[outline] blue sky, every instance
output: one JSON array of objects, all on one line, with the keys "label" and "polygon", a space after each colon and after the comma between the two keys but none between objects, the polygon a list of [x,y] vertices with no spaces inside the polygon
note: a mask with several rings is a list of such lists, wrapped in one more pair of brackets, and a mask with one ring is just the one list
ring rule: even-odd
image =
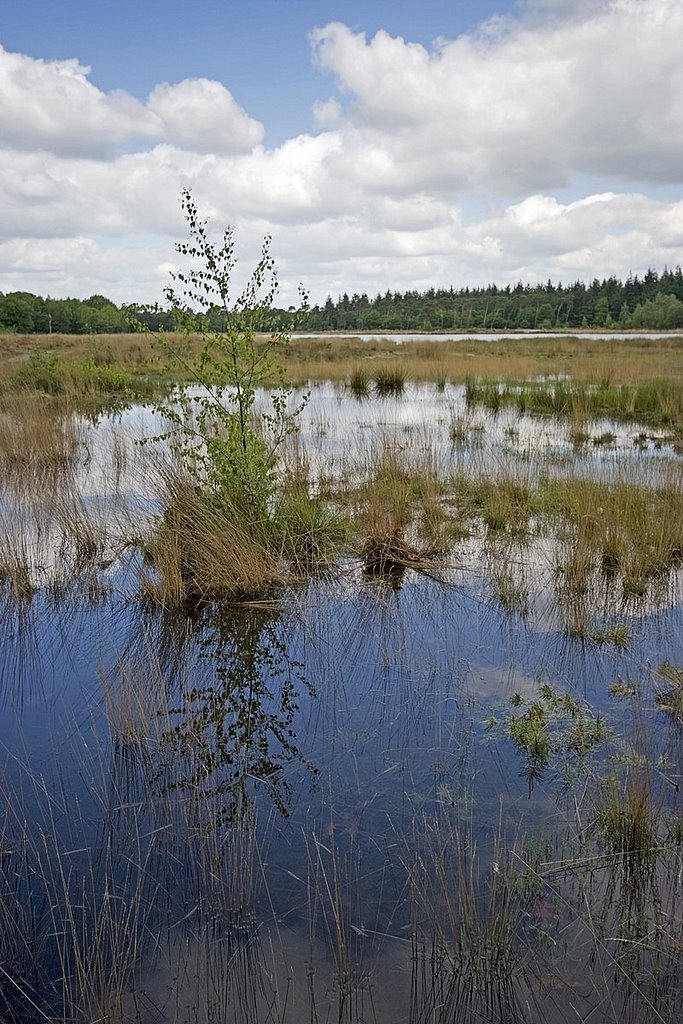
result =
[{"label": "blue sky", "polygon": [[184,234],[178,195],[187,186],[217,229],[232,223],[245,270],[256,256],[264,233],[271,233],[281,273],[283,302],[291,301],[301,280],[316,302],[338,293],[541,280],[620,275],[683,262],[683,0],[450,0],[341,2],[296,0],[197,0],[193,3],[119,0],[2,0],[0,39],[0,291],[19,289],[54,295],[104,293],[119,301],[158,298],[174,264],[174,241]]},{"label": "blue sky", "polygon": [[0,39],[5,48],[47,59],[77,58],[92,68],[90,80],[105,92],[123,88],[142,100],[160,81],[176,82],[186,78],[205,77],[221,80],[245,109],[265,124],[267,142],[275,145],[291,135],[315,129],[311,108],[324,85],[311,63],[308,35],[312,28],[338,20],[372,36],[381,29],[428,46],[438,36],[453,36],[476,28],[486,17],[514,8],[514,4],[488,0],[347,0],[343,2],[324,0],[191,0],[60,0],[46,3],[33,0],[3,0]]}]

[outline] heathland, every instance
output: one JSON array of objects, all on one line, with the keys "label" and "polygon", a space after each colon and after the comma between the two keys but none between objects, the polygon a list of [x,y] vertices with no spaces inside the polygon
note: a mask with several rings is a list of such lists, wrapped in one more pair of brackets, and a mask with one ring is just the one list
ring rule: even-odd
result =
[{"label": "heathland", "polygon": [[0,585],[2,644],[0,683],[0,1020],[150,1024],[374,1021],[380,1024],[566,1024],[575,1020],[659,1024],[675,1020],[683,991],[683,515],[683,337],[469,339],[457,341],[289,337],[276,317],[268,334],[256,333],[247,302],[226,332],[88,335],[0,335]]}]

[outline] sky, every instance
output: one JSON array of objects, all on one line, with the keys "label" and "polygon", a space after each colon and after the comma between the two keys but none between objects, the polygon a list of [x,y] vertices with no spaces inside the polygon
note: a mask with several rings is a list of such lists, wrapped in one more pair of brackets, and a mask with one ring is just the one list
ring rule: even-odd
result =
[{"label": "sky", "polygon": [[528,283],[628,276],[683,263],[683,0],[193,0],[2,0],[0,7],[0,292],[23,290],[59,298],[103,294],[117,302],[157,302],[179,262],[174,245],[188,237],[179,198],[186,188],[217,237],[231,225],[238,257],[234,285],[238,291],[258,258],[263,237],[270,234],[280,281],[280,305],[296,304],[299,283],[317,304],[346,293]]}]

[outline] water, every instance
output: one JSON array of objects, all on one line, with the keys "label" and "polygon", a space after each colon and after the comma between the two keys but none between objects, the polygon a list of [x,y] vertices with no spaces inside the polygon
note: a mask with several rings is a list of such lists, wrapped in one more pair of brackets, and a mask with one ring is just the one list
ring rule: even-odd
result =
[{"label": "water", "polygon": [[[681,744],[676,724],[656,708],[660,663],[680,665],[683,608],[679,573],[630,604],[610,587],[588,594],[590,623],[623,623],[631,636],[624,648],[569,628],[552,569],[553,543],[548,537],[503,544],[479,534],[460,541],[436,576],[409,571],[398,581],[367,580],[357,560],[254,606],[209,606],[189,614],[151,609],[138,598],[139,553],[121,544],[133,527],[142,531],[160,507],[148,448],[129,448],[129,439],[159,430],[150,413],[137,409],[87,425],[72,484],[106,537],[96,559],[70,586],[50,587],[65,555],[63,528],[40,525],[50,506],[47,486],[21,525],[38,592],[20,601],[5,585],[1,623],[0,724],[0,1021],[100,1019],[153,1022],[466,1021],[671,1020],[680,991]],[[590,425],[616,433],[613,447],[575,451],[561,422],[467,411],[461,388],[410,387],[402,398],[358,402],[330,384],[315,388],[302,419],[299,445],[310,461],[312,477],[360,478],[378,439],[420,459],[428,449],[439,472],[584,474],[656,482],[679,470],[672,451],[633,448],[638,426]],[[657,854],[614,852],[599,823],[612,785],[622,794],[643,791],[657,831]],[[531,780],[529,748],[510,739],[512,717],[528,719],[540,704],[554,745]],[[527,587],[523,610],[505,606],[494,583],[502,567]],[[8,532],[14,528],[21,484],[5,482],[1,503]],[[462,417],[462,439],[451,445],[452,416]],[[607,723],[598,743],[588,739],[600,719]]]},{"label": "water", "polygon": [[[562,338],[566,337],[590,340],[626,340],[639,338],[654,340],[681,337],[681,333],[676,331],[668,332],[650,332],[642,333],[606,331],[569,330],[558,332],[528,331],[513,332],[495,331],[432,333],[389,332],[385,333],[353,333],[346,335],[365,341],[390,340],[399,344],[407,342],[426,341],[442,342],[447,341],[461,341],[482,340],[495,341],[530,338]],[[315,338],[322,337],[320,333],[297,332],[293,338]],[[323,336],[336,337],[327,333]]]}]

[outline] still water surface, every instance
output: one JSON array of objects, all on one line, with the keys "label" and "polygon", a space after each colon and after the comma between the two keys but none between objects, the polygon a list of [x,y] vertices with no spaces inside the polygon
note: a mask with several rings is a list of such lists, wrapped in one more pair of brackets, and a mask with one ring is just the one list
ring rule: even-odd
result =
[{"label": "still water surface", "polygon": [[[353,337],[366,341],[385,339],[399,343],[418,341],[463,341],[480,340],[497,341],[509,339],[540,338],[559,338],[566,337],[590,340],[627,340],[631,338],[643,338],[654,340],[681,336],[680,332],[663,332],[629,333],[627,332],[568,330],[564,332],[526,331],[516,333],[488,331],[474,332],[425,333],[391,332],[384,334],[380,332],[339,335]],[[319,333],[296,332],[294,338],[321,337]],[[323,336],[336,337],[331,332]]]},{"label": "still water surface", "polygon": [[[75,479],[90,508],[113,529],[96,590],[86,581],[60,596],[46,587],[22,603],[3,591],[0,675],[1,869],[0,1021],[120,1019],[151,1022],[374,1021],[380,1022],[673,1021],[682,977],[680,737],[672,720],[656,708],[657,665],[682,662],[683,602],[678,574],[656,595],[625,605],[617,594],[593,595],[595,620],[619,618],[631,637],[624,648],[571,634],[558,610],[544,541],[519,544],[513,556],[527,574],[528,598],[522,614],[497,601],[484,567],[497,553],[481,536],[462,540],[437,576],[409,572],[390,583],[367,579],[355,561],[252,607],[212,606],[187,614],[153,611],[137,598],[138,554],[116,550],[116,524],[124,513],[143,522],[159,510],[153,476],[144,470],[144,453],[123,458],[121,445],[158,427],[149,410],[133,409],[94,425],[83,423],[83,454]],[[380,441],[432,454],[441,471],[582,473],[607,479],[627,468],[634,479],[654,483],[678,463],[667,449],[632,444],[639,427],[596,423],[590,431],[614,430],[612,446],[575,451],[562,424],[502,413],[496,418],[467,413],[461,388],[411,387],[402,398],[358,403],[330,384],[314,388],[299,437],[316,476],[361,477],[370,447]],[[566,739],[535,777],[505,728],[513,705],[529,710],[544,684],[574,700],[579,722],[605,717],[605,741],[581,752]],[[656,808],[660,854],[647,861],[608,855],[596,824],[605,790],[620,785],[644,785]],[[41,572],[60,559],[53,533],[26,529]],[[463,441],[455,448],[448,437],[453,416],[466,417]],[[17,494],[6,486],[2,498],[5,520]],[[570,727],[557,713],[557,736]]]}]

